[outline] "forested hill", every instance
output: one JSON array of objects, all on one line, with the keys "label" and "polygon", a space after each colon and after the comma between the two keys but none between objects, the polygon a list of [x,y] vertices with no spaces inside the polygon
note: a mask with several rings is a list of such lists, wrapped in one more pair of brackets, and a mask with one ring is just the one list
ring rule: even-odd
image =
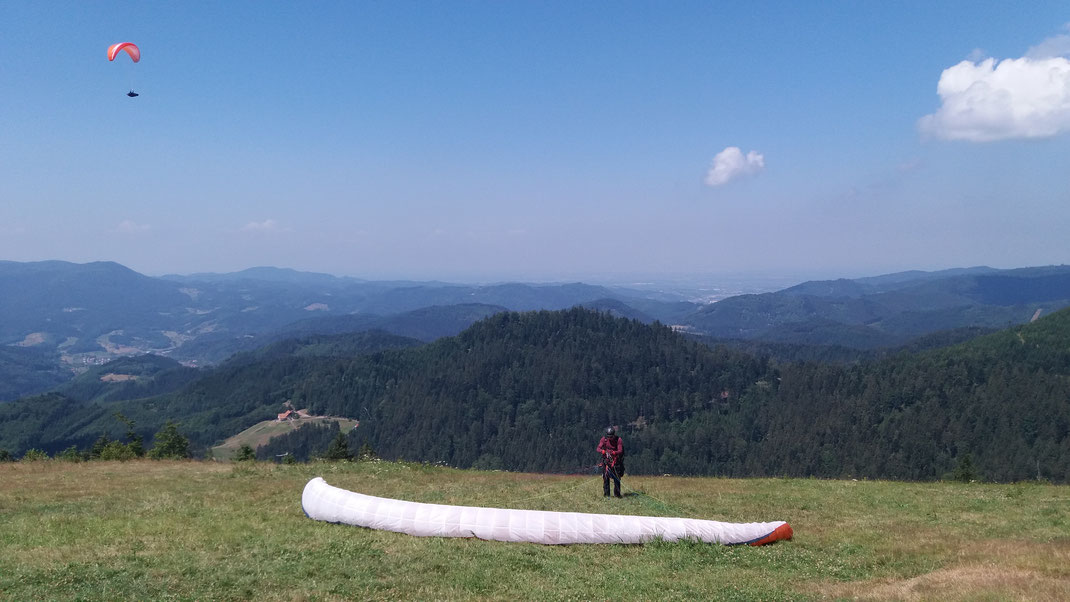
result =
[{"label": "forested hill", "polygon": [[70,379],[71,371],[61,366],[56,352],[49,350],[42,350],[26,347],[7,345],[0,345],[0,403],[56,386]]},{"label": "forested hill", "polygon": [[383,456],[442,461],[453,464],[551,471],[572,469],[593,464],[592,451],[602,428],[609,424],[641,429],[647,424],[666,429],[694,414],[707,412],[724,403],[723,392],[731,398],[772,376],[768,364],[751,356],[724,349],[713,350],[689,341],[668,329],[578,308],[561,312],[503,313],[480,322],[464,332],[402,356],[376,356],[339,367],[334,379],[310,379],[296,396],[316,412],[361,418],[361,433]]},{"label": "forested hill", "polygon": [[650,473],[934,479],[970,465],[980,478],[1004,481],[1041,477],[1064,483],[1070,476],[1070,310],[950,347],[846,366],[817,363],[776,363],[739,351],[704,346],[666,328],[578,308],[555,312],[501,313],[479,322],[460,334],[418,348],[386,351],[358,357],[282,356],[218,367],[174,394],[89,406],[57,396],[11,403],[0,416],[0,442],[17,440],[16,453],[31,445],[54,449],[91,443],[106,423],[122,429],[111,416],[120,410],[149,435],[168,419],[178,419],[195,443],[206,446],[274,415],[286,400],[317,413],[360,419],[361,425],[350,434],[353,449],[366,440],[381,456],[481,467],[539,471],[580,471],[596,463],[593,448],[606,424],[618,425],[625,439],[629,471]]},{"label": "forested hill", "polygon": [[847,367],[813,363],[771,365],[752,356],[719,348],[713,350],[688,342],[667,329],[580,310],[498,315],[455,337],[387,361],[382,355],[336,368],[335,380],[305,381],[299,394],[320,411],[364,418],[353,444],[365,439],[386,456],[525,470],[567,470],[592,464],[591,451],[603,424],[620,425],[628,445],[631,470],[662,473],[934,479],[970,463],[979,477],[1005,481],[1041,477],[1063,482],[1070,476],[1070,311],[952,347]]},{"label": "forested hill", "polygon": [[760,420],[763,431],[758,457],[763,470],[795,475],[845,476],[849,475],[904,479],[930,479],[961,466],[968,458],[980,478],[1007,481],[1041,477],[1066,483],[1070,476],[1070,310],[1064,310],[1035,323],[1006,330],[951,347],[918,354],[906,354],[869,365],[844,368],[818,364],[793,364],[781,368],[777,401]]}]

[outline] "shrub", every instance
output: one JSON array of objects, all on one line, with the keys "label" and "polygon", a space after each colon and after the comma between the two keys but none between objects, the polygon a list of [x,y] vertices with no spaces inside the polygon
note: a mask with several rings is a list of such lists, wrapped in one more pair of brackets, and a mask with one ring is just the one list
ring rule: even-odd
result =
[{"label": "shrub", "polygon": [[22,462],[31,462],[47,460],[50,458],[47,453],[42,450],[33,447],[25,452],[21,459]]},{"label": "shrub", "polygon": [[326,460],[332,461],[347,460],[352,460],[353,456],[348,447],[348,443],[345,435],[339,432],[331,442],[323,457]]},{"label": "shrub", "polygon": [[127,427],[127,431],[126,436],[127,440],[127,445],[135,457],[143,457],[145,454],[143,443],[143,438],[135,430],[135,422],[127,418],[122,414],[117,412],[114,416]]},{"label": "shrub", "polygon": [[55,455],[55,459],[71,462],[79,462],[83,460],[83,456],[76,446],[71,446]]},{"label": "shrub", "polygon": [[89,455],[90,459],[100,459],[101,455],[106,447],[111,443],[111,440],[106,433],[100,436],[94,443],[90,449]]},{"label": "shrub", "polygon": [[239,462],[250,461],[254,461],[256,458],[255,450],[248,444],[242,444],[235,455],[234,460]]},{"label": "shrub", "polygon": [[498,456],[484,452],[472,465],[472,469],[477,470],[501,470],[503,467],[502,460]]},{"label": "shrub", "polygon": [[124,461],[133,459],[137,457],[135,452],[130,445],[125,444],[118,441],[111,441],[103,448],[98,459],[107,461],[112,460]]},{"label": "shrub", "polygon": [[378,459],[377,454],[367,441],[365,441],[358,450],[357,455],[357,461],[369,461]]},{"label": "shrub", "polygon": [[165,425],[154,437],[154,447],[148,452],[149,457],[156,459],[183,459],[190,457],[190,444],[189,440],[178,432],[178,424],[172,421],[168,421]]},{"label": "shrub", "polygon": [[953,479],[960,482],[967,483],[978,479],[978,475],[973,465],[971,455],[968,453],[961,457],[955,469],[952,474]]}]

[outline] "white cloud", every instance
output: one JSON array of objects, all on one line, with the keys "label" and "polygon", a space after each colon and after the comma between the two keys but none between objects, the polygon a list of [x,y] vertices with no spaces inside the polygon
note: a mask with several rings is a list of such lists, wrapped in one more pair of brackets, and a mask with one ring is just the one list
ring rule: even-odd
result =
[{"label": "white cloud", "polygon": [[1006,139],[1050,137],[1070,130],[1070,60],[1058,54],[1070,54],[1070,35],[1060,35],[1048,39],[1031,49],[1025,57],[1000,61],[990,58],[977,62],[966,60],[944,70],[938,82],[937,91],[943,102],[935,113],[921,117],[917,126],[925,134],[945,139],[980,142]]},{"label": "white cloud", "polygon": [[240,231],[245,232],[258,232],[265,233],[286,231],[275,219],[266,219],[262,221],[253,221],[240,228]]},{"label": "white cloud", "polygon": [[128,219],[119,223],[114,229],[115,232],[133,234],[146,232],[150,230],[152,226],[145,224],[140,224]]},{"label": "white cloud", "polygon": [[712,187],[721,186],[736,178],[757,174],[764,169],[764,156],[756,151],[751,151],[744,155],[739,147],[727,147],[715,156],[705,178],[706,184]]},{"label": "white cloud", "polygon": [[1036,59],[1040,59],[1060,57],[1070,57],[1070,22],[1063,27],[1069,33],[1059,34],[1046,39],[1039,44],[1030,48],[1026,54],[1026,58]]}]

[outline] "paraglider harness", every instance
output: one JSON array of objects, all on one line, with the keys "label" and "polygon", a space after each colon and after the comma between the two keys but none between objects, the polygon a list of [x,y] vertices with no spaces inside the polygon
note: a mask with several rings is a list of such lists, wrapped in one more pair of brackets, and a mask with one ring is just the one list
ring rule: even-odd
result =
[{"label": "paraglider harness", "polygon": [[609,476],[609,471],[613,471],[618,479],[624,475],[625,471],[623,457],[616,457],[611,451],[603,451],[602,454],[603,457],[600,465],[603,469],[603,473],[607,476]]},{"label": "paraglider harness", "polygon": [[614,485],[613,490],[613,494],[620,499],[621,495],[620,489],[621,485],[620,477],[623,473],[623,464],[619,456],[608,450],[603,450],[602,454],[603,456],[601,464],[603,471],[603,493],[607,498],[610,494],[610,481],[612,480]]}]

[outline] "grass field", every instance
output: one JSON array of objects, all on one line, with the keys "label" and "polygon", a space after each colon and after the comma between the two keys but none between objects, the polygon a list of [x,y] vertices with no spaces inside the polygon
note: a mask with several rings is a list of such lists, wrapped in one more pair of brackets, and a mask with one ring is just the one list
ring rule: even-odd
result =
[{"label": "grass field", "polygon": [[[1012,485],[765,479],[625,477],[634,493],[621,500],[603,500],[600,478],[466,471],[424,465],[381,462],[295,465],[143,461],[72,464],[58,461],[0,464],[0,600],[119,600],[580,599],[774,600],[848,598],[879,599],[1070,600],[1070,487],[1033,484]],[[656,542],[644,545],[547,546],[460,539],[422,538],[313,521],[302,515],[301,489],[312,476],[323,476],[330,484],[365,493],[428,502],[520,508],[695,517],[730,521],[787,520],[795,529],[795,540],[762,547]]]}]

